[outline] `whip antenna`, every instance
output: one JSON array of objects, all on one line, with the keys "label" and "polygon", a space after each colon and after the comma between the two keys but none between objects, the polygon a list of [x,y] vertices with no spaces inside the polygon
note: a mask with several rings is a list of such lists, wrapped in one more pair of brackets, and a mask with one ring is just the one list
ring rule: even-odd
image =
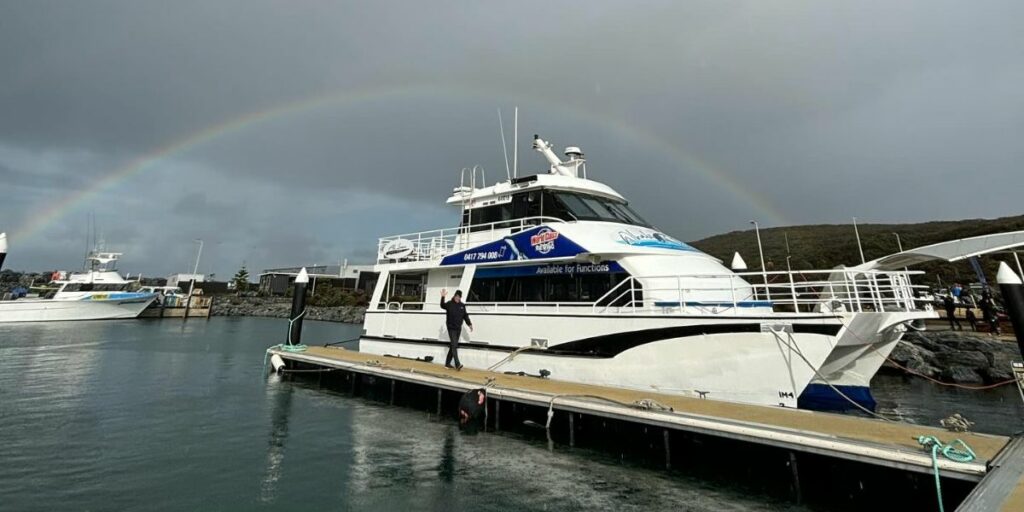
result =
[{"label": "whip antenna", "polygon": [[510,181],[512,176],[510,171],[509,162],[506,144],[506,140],[503,129],[503,123],[501,114],[501,110],[499,107],[498,112],[500,133],[502,142],[502,145],[507,175]]},{"label": "whip antenna", "polygon": [[514,112],[514,154],[513,173],[515,177],[518,177],[518,106],[516,106]]}]

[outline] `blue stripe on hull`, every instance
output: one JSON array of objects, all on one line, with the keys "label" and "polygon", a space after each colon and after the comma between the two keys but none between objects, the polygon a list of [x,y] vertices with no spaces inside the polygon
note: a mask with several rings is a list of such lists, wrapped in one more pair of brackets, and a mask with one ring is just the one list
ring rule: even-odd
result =
[{"label": "blue stripe on hull", "polygon": [[[803,409],[825,411],[842,411],[856,409],[849,401],[841,396],[831,387],[825,384],[810,383],[805,389],[798,399],[798,408]],[[845,396],[871,411],[876,409],[877,404],[870,391],[870,387],[860,386],[838,385],[834,387],[839,389]]]}]

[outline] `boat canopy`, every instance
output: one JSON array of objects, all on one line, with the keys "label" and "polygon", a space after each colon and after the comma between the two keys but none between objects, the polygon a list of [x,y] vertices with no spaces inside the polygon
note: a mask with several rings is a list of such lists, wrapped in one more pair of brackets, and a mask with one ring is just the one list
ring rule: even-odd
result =
[{"label": "boat canopy", "polygon": [[963,260],[973,257],[1000,252],[1015,251],[1024,247],[1024,231],[1015,231],[959,239],[920,247],[896,253],[849,268],[851,270],[895,270],[914,265],[937,260],[952,262]]}]

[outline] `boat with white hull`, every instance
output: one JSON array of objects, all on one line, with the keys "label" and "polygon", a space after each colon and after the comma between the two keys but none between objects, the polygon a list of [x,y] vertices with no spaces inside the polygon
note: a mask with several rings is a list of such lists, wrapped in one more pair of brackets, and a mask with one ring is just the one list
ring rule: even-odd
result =
[{"label": "boat with white hull", "polygon": [[24,298],[0,301],[0,323],[125,319],[136,318],[156,298],[156,294],[129,291],[136,282],[124,279],[112,266],[122,254],[94,251],[89,256],[90,270],[61,278],[58,274],[51,283],[56,289],[50,298]]},{"label": "boat with white hull", "polygon": [[476,170],[467,175],[447,203],[462,207],[462,223],[456,228],[381,238],[378,243],[378,281],[367,312],[359,350],[377,354],[443,360],[449,342],[439,301],[441,290],[463,289],[475,330],[463,330],[459,354],[465,366],[579,382],[750,403],[794,407],[813,381],[823,383],[835,394],[833,378],[864,389],[910,320],[935,316],[934,312],[916,307],[908,273],[841,270],[739,273],[727,269],[722,262],[655,229],[632,210],[624,198],[608,186],[586,178],[585,162],[578,148],[566,148],[567,161],[562,161],[537,137],[533,146],[552,164],[548,172],[478,187]]}]

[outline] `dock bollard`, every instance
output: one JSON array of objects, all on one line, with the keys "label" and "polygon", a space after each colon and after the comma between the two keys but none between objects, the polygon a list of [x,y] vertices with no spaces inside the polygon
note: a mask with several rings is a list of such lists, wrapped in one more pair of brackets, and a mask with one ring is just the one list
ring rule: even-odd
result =
[{"label": "dock bollard", "polygon": [[301,344],[301,332],[303,319],[305,315],[306,303],[306,289],[309,279],[306,269],[303,267],[298,274],[294,282],[291,311],[289,319],[289,325],[288,344],[295,346]]},{"label": "dock bollard", "polygon": [[1024,358],[1024,281],[1004,262],[1000,262],[997,274],[997,279],[1004,302],[1013,327],[1017,343],[1022,356]]},{"label": "dock bollard", "polygon": [[0,269],[2,269],[8,248],[7,243],[6,233],[0,233]]}]

